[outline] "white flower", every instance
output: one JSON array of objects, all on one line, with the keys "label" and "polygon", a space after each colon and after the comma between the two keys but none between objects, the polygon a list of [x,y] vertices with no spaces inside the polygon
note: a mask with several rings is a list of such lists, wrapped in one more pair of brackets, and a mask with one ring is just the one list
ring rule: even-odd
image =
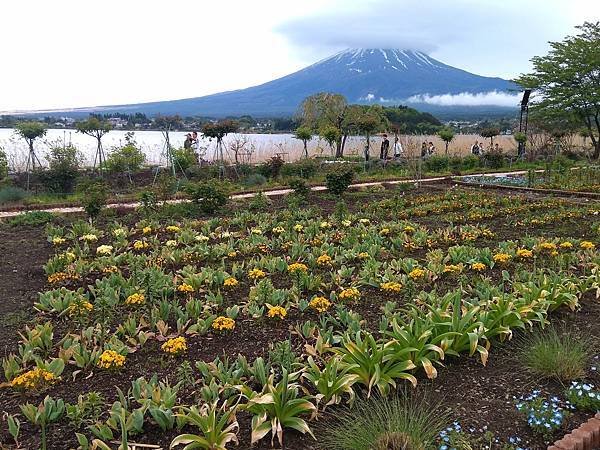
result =
[{"label": "white flower", "polygon": [[105,256],[111,254],[113,250],[113,246],[109,245],[102,245],[98,247],[97,246],[96,253],[99,255]]}]

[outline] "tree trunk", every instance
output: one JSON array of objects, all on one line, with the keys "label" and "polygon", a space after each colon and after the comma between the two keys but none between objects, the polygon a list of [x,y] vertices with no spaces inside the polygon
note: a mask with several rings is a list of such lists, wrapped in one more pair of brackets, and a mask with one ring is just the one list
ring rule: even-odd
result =
[{"label": "tree trunk", "polygon": [[600,158],[600,141],[596,140],[596,141],[594,144],[594,148],[593,159],[597,159],[596,160]]},{"label": "tree trunk", "polygon": [[304,147],[304,157],[307,158],[308,158],[307,139],[303,141]]},{"label": "tree trunk", "polygon": [[370,135],[368,132],[366,135],[366,141],[365,156],[365,160],[368,161],[370,156]]},{"label": "tree trunk", "polygon": [[445,155],[448,156],[448,153],[449,141],[446,141],[445,144]]}]

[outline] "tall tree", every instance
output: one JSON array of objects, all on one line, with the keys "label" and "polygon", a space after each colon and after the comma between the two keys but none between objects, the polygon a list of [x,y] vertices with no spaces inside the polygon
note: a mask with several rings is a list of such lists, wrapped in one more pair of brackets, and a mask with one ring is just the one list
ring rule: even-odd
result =
[{"label": "tall tree", "polygon": [[531,107],[533,111],[545,112],[553,116],[564,113],[575,116],[580,123],[588,129],[594,149],[593,155],[595,159],[600,158],[600,22],[592,23],[587,22],[576,28],[581,32],[574,36],[568,36],[561,42],[550,42],[551,49],[546,56],[537,56],[532,59],[533,71],[528,74],[523,74],[515,80],[522,88],[533,89],[536,95]]},{"label": "tall tree", "polygon": [[370,154],[370,140],[372,135],[380,131],[383,131],[390,125],[382,107],[378,105],[374,105],[372,106],[359,106],[358,108],[356,119],[356,126],[359,132],[364,135],[366,139],[365,152],[365,159],[368,159],[368,155]]},{"label": "tall tree", "polygon": [[101,120],[96,117],[91,117],[84,121],[77,122],[76,127],[77,131],[83,134],[93,137],[97,140],[97,149],[94,161],[94,167],[98,162],[98,167],[102,170],[104,167],[105,161],[105,157],[102,145],[102,137],[112,129],[111,125],[109,122]]},{"label": "tall tree", "polygon": [[308,142],[312,139],[312,132],[310,128],[306,126],[299,126],[295,131],[294,138],[302,141],[304,150],[304,157],[308,159],[308,150],[307,146]]},{"label": "tall tree", "polygon": [[329,130],[329,135],[332,135],[330,128],[336,128],[338,132],[336,137],[335,146],[336,147],[335,154],[336,157],[343,157],[343,151],[342,140],[343,134],[344,122],[347,117],[348,109],[348,103],[344,96],[340,94],[324,93],[319,93],[308,97],[301,103],[299,114],[303,124],[313,130]]},{"label": "tall tree", "polygon": [[45,124],[40,122],[20,122],[15,125],[17,134],[27,141],[29,152],[27,163],[27,188],[29,191],[30,183],[30,171],[35,171],[37,162],[39,168],[41,164],[36,154],[35,155],[34,143],[36,139],[45,135],[47,131],[47,128]]}]

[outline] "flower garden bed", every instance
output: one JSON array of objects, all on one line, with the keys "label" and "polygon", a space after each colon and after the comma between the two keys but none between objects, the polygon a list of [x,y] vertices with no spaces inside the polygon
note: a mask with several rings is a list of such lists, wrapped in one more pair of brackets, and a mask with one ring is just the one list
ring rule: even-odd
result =
[{"label": "flower garden bed", "polygon": [[[1,268],[2,316],[20,319],[2,326],[5,382],[0,392],[1,410],[20,420],[20,447],[39,447],[41,431],[19,408],[26,403],[38,406],[48,395],[69,404],[48,428],[48,449],[70,449],[97,438],[109,443],[123,436],[119,417],[123,417],[131,441],[167,446],[181,433],[203,434],[194,423],[192,406],[230,421],[228,448],[265,448],[282,439],[288,449],[318,449],[324,433],[350,398],[386,396],[403,387],[418,398],[425,394],[448,419],[448,428],[425,448],[452,448],[460,438],[491,448],[542,448],[592,417],[594,413],[568,406],[565,385],[529,374],[516,355],[523,349],[522,337],[539,331],[543,323],[561,324],[599,340],[600,322],[599,220],[597,204],[581,205],[564,200],[512,196],[469,190],[411,192],[397,193],[391,188],[381,193],[347,193],[347,209],[313,194],[313,208],[292,211],[276,203],[260,214],[239,208],[235,214],[217,218],[161,222],[133,215],[93,227],[80,221],[44,229],[0,229],[6,264]],[[564,414],[554,432],[537,433],[520,406],[537,398],[551,399]],[[597,346],[580,381],[600,388]],[[286,421],[269,406],[276,402],[297,408]],[[16,448],[4,417],[0,443]],[[270,420],[282,429],[272,435]],[[327,377],[337,382],[335,389],[327,386]]]}]

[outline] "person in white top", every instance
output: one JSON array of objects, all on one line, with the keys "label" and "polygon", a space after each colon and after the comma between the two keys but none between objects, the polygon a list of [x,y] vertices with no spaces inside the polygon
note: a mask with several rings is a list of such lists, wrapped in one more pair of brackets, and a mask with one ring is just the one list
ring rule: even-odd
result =
[{"label": "person in white top", "polygon": [[394,148],[394,158],[397,159],[401,158],[404,154],[404,150],[398,136],[395,137]]}]

